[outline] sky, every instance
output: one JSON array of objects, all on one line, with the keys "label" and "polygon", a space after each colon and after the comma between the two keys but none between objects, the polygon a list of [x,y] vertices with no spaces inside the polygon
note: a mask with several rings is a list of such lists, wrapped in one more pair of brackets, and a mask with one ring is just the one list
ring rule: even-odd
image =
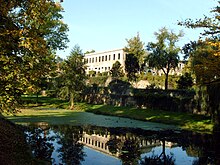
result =
[{"label": "sky", "polygon": [[210,11],[218,4],[216,0],[64,0],[61,4],[64,9],[63,20],[69,27],[68,37],[70,41],[68,44],[68,48],[63,51],[58,51],[57,53],[61,58],[65,58],[69,55],[72,48],[77,44],[79,45],[83,52],[94,50],[97,52],[105,51],[123,48],[127,45],[126,39],[130,39],[139,34],[141,40],[146,46],[148,42],[156,42],[154,32],[156,32],[163,27],[165,27],[177,33],[181,30],[186,34],[181,38],[178,44],[180,47],[192,40],[197,40],[202,31],[198,29],[190,29],[177,25],[178,21],[183,21],[188,18],[195,19],[203,18],[205,15],[210,16]]}]

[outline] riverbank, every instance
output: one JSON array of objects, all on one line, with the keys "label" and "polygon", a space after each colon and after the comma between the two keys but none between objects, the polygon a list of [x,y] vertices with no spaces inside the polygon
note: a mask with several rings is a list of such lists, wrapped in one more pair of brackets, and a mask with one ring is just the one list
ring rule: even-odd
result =
[{"label": "riverbank", "polygon": [[198,132],[207,133],[212,133],[213,125],[211,121],[210,117],[205,116],[201,115],[195,115],[186,113],[172,112],[159,110],[145,109],[140,109],[132,107],[119,107],[107,105],[95,105],[83,103],[76,103],[75,110],[68,110],[68,102],[54,98],[40,97],[38,100],[38,104],[34,103],[35,102],[34,98],[25,98],[26,102],[24,109],[19,113],[14,116],[8,116],[9,119],[19,123],[26,122],[47,122],[51,124],[67,124],[71,122],[73,117],[76,115],[74,112],[90,112],[96,114],[100,114],[105,115],[122,117],[139,120],[174,125],[182,129]]},{"label": "riverbank", "polygon": [[46,164],[46,162],[42,162],[33,158],[29,147],[28,146],[25,139],[24,134],[20,126],[17,125],[7,120],[3,117],[0,114],[0,149],[1,147],[0,154],[0,164],[9,165],[28,165],[32,164],[33,165]]},{"label": "riverbank", "polygon": [[123,117],[139,120],[166,124],[175,125],[181,128],[182,129],[196,132],[207,133],[212,133],[213,127],[210,117],[209,117],[202,115],[195,115],[186,113],[172,112],[164,111],[160,110],[142,109],[135,108],[129,107],[118,107],[107,105],[89,105],[87,110],[85,111],[90,112],[97,114],[108,115],[114,116]]}]

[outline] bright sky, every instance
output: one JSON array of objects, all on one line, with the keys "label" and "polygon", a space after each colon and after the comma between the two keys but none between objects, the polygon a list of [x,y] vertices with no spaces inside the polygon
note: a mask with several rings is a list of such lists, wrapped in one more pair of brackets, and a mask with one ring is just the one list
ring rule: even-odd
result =
[{"label": "bright sky", "polygon": [[61,5],[63,6],[65,12],[63,13],[64,19],[63,21],[69,26],[69,30],[68,34],[70,42],[68,44],[68,48],[64,51],[58,51],[57,53],[60,57],[64,58],[69,55],[71,50],[75,44],[79,45],[83,52],[89,51],[93,49],[97,52],[123,48],[127,45],[126,39],[130,39],[137,35],[138,31],[142,42],[143,41],[146,45],[149,42],[154,42],[155,40],[154,32],[157,32],[160,28],[165,27],[174,30],[177,34],[181,29],[184,31],[185,35],[178,44],[182,46],[192,40],[197,40],[201,31],[197,30],[191,30],[177,25],[177,21],[182,21],[188,18],[196,19],[197,18],[203,18],[203,15],[209,15],[211,10],[217,5],[217,0],[64,0]]}]

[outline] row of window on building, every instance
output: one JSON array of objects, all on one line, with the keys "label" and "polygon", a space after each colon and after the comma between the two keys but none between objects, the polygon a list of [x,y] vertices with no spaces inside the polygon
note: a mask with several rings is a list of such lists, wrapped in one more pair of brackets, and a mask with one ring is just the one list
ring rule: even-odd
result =
[{"label": "row of window on building", "polygon": [[87,138],[83,137],[82,139],[82,143],[83,142],[87,144],[90,144],[94,146],[99,147],[99,148],[107,150],[108,148],[107,144],[105,143],[103,143],[99,141],[91,139],[86,137]]},{"label": "row of window on building", "polygon": [[98,67],[94,68],[87,68],[90,70],[103,70],[108,71],[112,68],[108,67],[102,67],[96,68]]},{"label": "row of window on building", "polygon": [[118,53],[117,59],[116,58],[116,54],[113,54],[113,58],[111,60],[111,55],[107,55],[96,57],[87,58],[86,61],[88,63],[102,62],[106,61],[117,60],[120,60],[121,59],[121,55],[122,54]]}]

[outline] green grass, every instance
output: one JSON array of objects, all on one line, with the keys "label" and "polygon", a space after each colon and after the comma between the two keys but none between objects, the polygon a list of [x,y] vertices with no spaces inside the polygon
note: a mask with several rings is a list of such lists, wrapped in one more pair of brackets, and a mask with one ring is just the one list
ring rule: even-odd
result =
[{"label": "green grass", "polygon": [[211,122],[210,117],[208,117],[201,115],[196,115],[184,113],[175,112],[171,112],[159,110],[144,109],[140,109],[129,107],[116,107],[108,105],[90,105],[90,106],[87,110],[87,111],[98,114],[110,115],[115,116],[126,117],[139,120],[155,122],[167,124],[177,125],[183,129],[185,129],[198,132],[202,132],[211,133],[213,128],[213,124]]},{"label": "green grass", "polygon": [[199,132],[211,133],[213,128],[210,117],[208,117],[201,115],[196,115],[184,113],[163,111],[162,110],[140,109],[129,107],[118,107],[107,105],[94,105],[83,103],[76,103],[75,110],[68,110],[68,102],[64,100],[54,99],[56,98],[39,97],[37,105],[36,102],[36,98],[28,97],[23,98],[26,104],[24,109],[19,113],[14,116],[6,116],[11,120],[18,122],[47,122],[51,124],[69,124],[73,122],[72,119],[77,113],[75,112],[91,112],[97,114],[109,115],[114,116],[124,117],[138,120],[155,122],[175,125],[188,130]]}]

